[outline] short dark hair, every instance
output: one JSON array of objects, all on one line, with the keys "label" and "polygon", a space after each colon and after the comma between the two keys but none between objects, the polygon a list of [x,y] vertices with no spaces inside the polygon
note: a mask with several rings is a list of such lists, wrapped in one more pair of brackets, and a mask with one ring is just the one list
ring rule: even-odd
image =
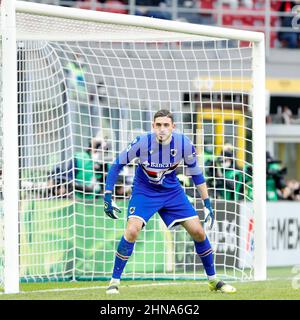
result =
[{"label": "short dark hair", "polygon": [[174,118],[172,113],[168,110],[164,109],[162,109],[158,111],[154,114],[154,120],[153,118],[154,122],[156,118],[161,117],[167,117],[171,119],[172,123],[174,122]]}]

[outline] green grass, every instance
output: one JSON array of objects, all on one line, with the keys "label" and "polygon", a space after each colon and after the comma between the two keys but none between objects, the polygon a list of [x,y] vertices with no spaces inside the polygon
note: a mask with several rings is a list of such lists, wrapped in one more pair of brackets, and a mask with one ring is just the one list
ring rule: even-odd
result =
[{"label": "green grass", "polygon": [[[123,281],[120,290],[120,294],[115,296],[106,296],[105,289],[108,283],[101,281],[86,282],[88,281],[51,283],[21,283],[21,294],[0,294],[0,300],[286,300],[300,300],[300,289],[293,288],[293,277],[300,276],[292,273],[292,267],[286,267],[284,268],[272,268],[268,269],[268,277],[267,281],[254,282],[236,282],[232,283],[238,290],[236,294],[228,295],[209,292],[205,281]],[[299,279],[298,284],[300,285]]]}]

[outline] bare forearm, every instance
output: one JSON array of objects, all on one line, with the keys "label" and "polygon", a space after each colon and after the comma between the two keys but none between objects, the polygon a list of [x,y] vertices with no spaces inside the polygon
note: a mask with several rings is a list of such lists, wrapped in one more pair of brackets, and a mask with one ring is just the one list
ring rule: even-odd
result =
[{"label": "bare forearm", "polygon": [[202,200],[203,200],[209,197],[208,192],[207,186],[205,182],[203,183],[196,186],[196,187],[201,196]]}]

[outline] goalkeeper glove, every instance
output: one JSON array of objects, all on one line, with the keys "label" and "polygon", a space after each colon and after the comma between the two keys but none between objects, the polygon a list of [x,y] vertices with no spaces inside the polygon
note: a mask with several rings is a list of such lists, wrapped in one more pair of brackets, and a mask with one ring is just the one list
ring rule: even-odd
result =
[{"label": "goalkeeper glove", "polygon": [[107,191],[104,196],[104,211],[106,214],[108,216],[113,219],[118,219],[118,217],[116,213],[114,212],[121,213],[121,211],[117,206],[112,199],[112,193],[108,193]]},{"label": "goalkeeper glove", "polygon": [[212,208],[211,203],[209,198],[205,198],[203,202],[204,202],[204,213],[206,217],[205,218],[204,223],[207,223],[209,219],[210,220],[210,224],[209,229],[212,229],[214,223],[215,215],[214,217],[214,212]]}]

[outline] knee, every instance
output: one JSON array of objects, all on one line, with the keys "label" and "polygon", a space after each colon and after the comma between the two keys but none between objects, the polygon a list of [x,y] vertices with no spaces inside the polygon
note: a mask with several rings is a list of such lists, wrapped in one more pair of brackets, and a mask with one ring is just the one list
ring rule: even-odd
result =
[{"label": "knee", "polygon": [[206,236],[205,231],[204,232],[203,228],[195,230],[195,232],[193,232],[192,236],[193,240],[197,242],[201,242],[205,240]]},{"label": "knee", "polygon": [[136,240],[141,229],[140,225],[135,223],[129,223],[125,231],[125,237],[127,241],[132,242],[136,241]]}]

